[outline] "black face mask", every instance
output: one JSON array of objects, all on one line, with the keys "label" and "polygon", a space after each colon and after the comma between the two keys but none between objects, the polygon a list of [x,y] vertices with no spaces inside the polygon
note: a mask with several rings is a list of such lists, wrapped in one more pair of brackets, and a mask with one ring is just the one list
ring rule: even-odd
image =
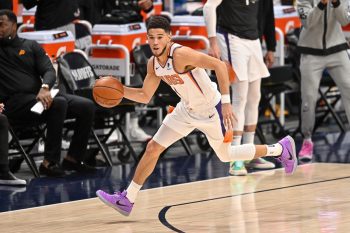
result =
[{"label": "black face mask", "polygon": [[14,40],[14,37],[10,36],[6,36],[8,37],[0,38],[0,46],[8,46],[12,44]]}]

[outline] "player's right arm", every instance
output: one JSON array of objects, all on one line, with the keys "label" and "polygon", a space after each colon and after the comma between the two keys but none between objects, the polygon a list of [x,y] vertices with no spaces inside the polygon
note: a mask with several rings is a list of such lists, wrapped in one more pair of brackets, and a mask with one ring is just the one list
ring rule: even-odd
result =
[{"label": "player's right arm", "polygon": [[221,53],[220,55],[220,50],[218,46],[216,34],[216,29],[217,19],[216,8],[221,4],[222,0],[208,0],[205,4],[203,9],[203,13],[205,21],[208,34],[208,38],[210,43],[210,47],[208,53],[209,55],[217,58],[220,59]]},{"label": "player's right arm", "polygon": [[155,92],[158,87],[161,80],[159,77],[157,77],[154,71],[153,65],[153,61],[154,57],[153,57],[148,61],[147,68],[147,74],[143,83],[143,84],[142,88],[133,88],[124,86],[124,97],[133,101],[141,103],[148,104]]}]

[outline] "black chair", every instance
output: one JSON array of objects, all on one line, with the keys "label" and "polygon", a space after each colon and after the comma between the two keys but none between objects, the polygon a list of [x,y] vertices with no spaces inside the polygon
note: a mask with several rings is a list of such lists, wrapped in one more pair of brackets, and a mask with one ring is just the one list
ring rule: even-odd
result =
[{"label": "black chair", "polygon": [[341,115],[345,111],[337,111],[334,106],[340,101],[341,97],[339,90],[330,75],[325,71],[321,81],[320,86],[318,90],[319,96],[316,106],[316,119],[315,123],[314,132],[324,123],[328,116],[334,117],[333,118],[340,130],[344,133],[346,130],[344,124],[345,123],[342,119]]},{"label": "black chair", "polygon": [[[112,167],[112,161],[107,147],[105,143],[116,128],[121,133],[123,141],[118,145],[125,145],[129,150],[128,154],[124,148],[118,153],[118,157],[121,162],[128,162],[130,155],[137,161],[137,157],[122,127],[122,122],[123,118],[127,112],[133,112],[135,108],[134,104],[123,100],[121,104],[114,108],[108,109],[102,107],[96,104],[96,113],[94,129],[91,131],[95,141],[97,143],[98,147],[108,164]],[[95,82],[98,77],[93,68],[86,58],[82,51],[80,52],[77,51],[63,54],[58,60],[59,70],[58,68],[59,88],[63,91],[92,99],[92,88]],[[96,135],[95,129],[108,129],[108,133]],[[95,151],[96,154],[99,151]]]},{"label": "black chair", "polygon": [[10,126],[9,127],[9,131],[12,137],[11,141],[9,143],[9,159],[9,167],[12,172],[17,172],[20,168],[24,159],[35,177],[40,177],[37,167],[33,157],[43,155],[35,151],[35,147],[38,143],[41,138],[45,138],[46,125],[41,122],[32,122],[16,121],[9,119]]},{"label": "black chair", "polygon": [[[273,97],[277,98],[282,93],[288,94],[297,92],[298,94],[300,89],[299,84],[297,72],[289,65],[284,65],[280,66],[273,67],[269,69],[270,74],[269,78],[262,79],[261,88],[261,99],[259,107],[260,117],[258,122],[258,126],[257,135],[262,143],[266,143],[266,140],[262,132],[262,125],[271,124],[273,129],[272,133],[277,137],[286,136],[290,132],[281,123],[278,115],[275,109],[275,106],[272,106],[271,101]],[[264,114],[267,109],[270,112],[271,116],[265,118]],[[297,108],[300,109],[300,107]]]},{"label": "black chair", "polygon": [[[167,108],[170,106],[175,106],[181,100],[176,94],[171,88],[171,87],[162,81],[161,81],[159,86],[156,91],[153,100],[155,106],[160,106],[163,110],[163,115],[167,114]],[[132,52],[133,57],[135,64],[136,71],[140,74],[142,78],[146,77],[147,71],[147,64],[149,59],[152,55],[151,49],[148,44],[144,44],[135,47]],[[192,150],[186,138],[182,138],[180,141],[185,150],[188,155],[193,155]]]}]

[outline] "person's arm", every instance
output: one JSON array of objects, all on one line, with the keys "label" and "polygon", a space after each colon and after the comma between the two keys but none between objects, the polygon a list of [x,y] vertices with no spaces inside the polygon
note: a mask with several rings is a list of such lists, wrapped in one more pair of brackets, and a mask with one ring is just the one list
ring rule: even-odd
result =
[{"label": "person's arm", "polygon": [[150,100],[151,100],[161,81],[159,77],[157,77],[154,71],[153,65],[153,61],[154,57],[153,57],[148,61],[147,68],[147,74],[143,83],[143,84],[142,88],[133,88],[125,86],[124,87],[124,98],[125,98],[141,103],[148,104]]},{"label": "person's arm", "polygon": [[221,54],[218,45],[217,41],[216,32],[217,16],[216,11],[217,7],[221,4],[222,0],[208,0],[205,4],[203,8],[203,13],[206,26],[208,35],[209,43],[210,41],[209,55],[220,59]]},{"label": "person's arm", "polygon": [[52,88],[55,83],[56,79],[56,73],[54,68],[49,58],[44,50],[37,42],[33,41],[32,46],[32,51],[34,55],[36,69],[41,77],[42,79],[42,84],[44,84],[41,88],[37,96],[37,100],[43,103],[44,109],[46,109],[50,108],[52,102],[52,98],[50,93],[50,89]]},{"label": "person's arm", "polygon": [[345,26],[350,23],[350,8],[348,8],[348,2],[344,1],[336,0],[332,0],[331,3],[333,6],[335,12],[335,16],[338,22],[343,26]]},{"label": "person's arm", "polygon": [[4,104],[2,103],[0,103],[0,115],[4,110]]},{"label": "person's arm", "polygon": [[327,3],[323,3],[329,0],[324,0],[320,1],[317,5],[314,6],[312,2],[314,1],[312,0],[297,0],[297,8],[302,24],[302,26],[306,28],[319,27],[320,25],[323,21],[324,14],[324,10],[327,5]]},{"label": "person's arm", "polygon": [[[177,70],[185,70],[185,68],[189,66],[192,67],[198,67],[215,71],[217,78],[221,95],[229,98],[229,78],[227,69],[226,64],[222,61],[218,59],[205,54],[194,50],[188,47],[182,47],[175,50],[174,55],[174,61],[176,61],[175,65]],[[232,107],[229,100],[227,101],[222,99],[222,112],[224,119],[224,123],[227,128],[232,129],[235,118],[234,113],[233,115]]]},{"label": "person's arm", "polygon": [[266,65],[270,68],[274,64],[275,58],[274,54],[276,45],[275,21],[273,5],[273,1],[271,0],[267,0],[262,2],[264,3],[262,4],[268,4],[268,6],[263,10],[266,10],[265,18],[264,22],[265,22],[263,34],[264,35],[267,49],[267,52],[264,58]]},{"label": "person's arm", "polygon": [[139,0],[138,3],[139,7],[146,13],[148,13],[153,10],[153,0]]},{"label": "person's arm", "polygon": [[23,0],[21,1],[23,5],[27,10],[32,8],[38,4],[39,1],[40,3],[40,0]]}]

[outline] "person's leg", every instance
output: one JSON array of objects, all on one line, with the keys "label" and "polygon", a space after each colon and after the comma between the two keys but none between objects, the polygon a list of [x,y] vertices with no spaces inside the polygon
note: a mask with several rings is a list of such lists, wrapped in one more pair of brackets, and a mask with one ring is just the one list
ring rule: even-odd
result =
[{"label": "person's leg", "polygon": [[70,146],[67,153],[67,157],[75,162],[80,162],[84,160],[86,153],[88,140],[93,124],[95,113],[95,106],[93,102],[89,99],[83,97],[66,94],[64,97],[68,104],[67,114],[66,119],[75,119],[74,128],[74,133],[71,140]]},{"label": "person's leg", "polygon": [[[248,91],[249,87],[249,83],[246,79],[246,81],[239,81],[231,86],[232,94],[232,107],[236,117],[237,121],[233,129],[233,138],[232,145],[239,145],[241,144],[244,125],[245,115],[245,110],[247,102]],[[246,175],[248,172],[244,165],[244,161],[236,161],[230,163],[229,174],[234,176],[241,175]]]},{"label": "person's leg", "polygon": [[0,113],[0,173],[8,173],[9,169],[8,164],[8,132],[9,124],[6,116]]},{"label": "person's leg", "polygon": [[313,146],[311,138],[315,123],[315,112],[316,104],[318,97],[318,90],[322,76],[324,70],[326,66],[326,62],[325,58],[318,56],[306,55],[302,55],[301,58],[300,68],[301,74],[301,96],[302,100],[301,111],[301,129],[304,139],[302,147],[299,153],[299,159],[301,160],[308,161],[312,159],[313,151]]},{"label": "person's leg", "polygon": [[221,104],[219,103],[216,107],[216,114],[210,119],[208,119],[204,122],[196,127],[203,132],[206,136],[209,143],[221,161],[224,162],[240,161],[249,160],[255,159],[267,156],[271,156],[276,157],[280,160],[285,168],[286,173],[293,173],[297,165],[294,140],[289,135],[278,142],[278,143],[270,145],[262,145],[246,144],[234,146],[229,143],[224,143],[225,136],[227,132],[224,127],[223,120],[221,112]]},{"label": "person's leg", "polygon": [[341,100],[347,116],[347,117],[350,122],[350,81],[349,77],[350,73],[350,62],[349,57],[346,51],[344,51],[331,55],[327,56],[329,57],[329,64],[332,64],[332,66],[326,68],[331,76],[339,89],[341,96]]},{"label": "person's leg", "polygon": [[[247,98],[247,103],[245,109],[245,121],[244,130],[242,138],[242,144],[254,144],[254,138],[258,120],[259,106],[261,96],[261,92],[260,88],[261,84],[261,78],[249,83],[248,93]],[[275,168],[275,164],[266,160],[262,158],[254,159],[247,162],[246,166],[251,168],[258,169],[270,169]]]},{"label": "person's leg", "polygon": [[97,190],[96,194],[102,202],[115,209],[122,214],[128,216],[132,209],[134,201],[135,202],[137,195],[145,181],[150,176],[153,171],[161,153],[169,146],[183,137],[181,134],[163,124],[153,138],[148,143],[145,151],[137,167],[132,181],[126,191],[121,192],[111,195],[101,190]]},{"label": "person's leg", "polygon": [[97,190],[96,194],[100,199],[101,201],[115,209],[124,215],[129,215],[131,211],[138,192],[141,188],[145,181],[153,171],[161,153],[168,147],[183,137],[187,136],[191,132],[193,131],[195,127],[193,121],[182,104],[181,101],[170,115],[169,113],[164,120],[162,125],[154,136],[153,139],[148,142],[146,150],[137,167],[132,181],[126,191],[116,193],[116,194],[111,195],[101,190]]},{"label": "person's leg", "polygon": [[63,160],[62,165],[63,169],[71,171],[72,170],[79,172],[88,173],[92,173],[96,171],[96,169],[87,165],[82,162],[86,156],[87,146],[93,123],[95,112],[95,104],[89,99],[82,97],[73,95],[65,94],[64,97],[68,103],[66,119],[75,119],[73,133],[74,131],[71,141],[67,154]]},{"label": "person's leg", "polygon": [[46,121],[46,137],[45,144],[44,159],[42,163],[39,168],[40,173],[48,176],[59,177],[65,175],[65,173],[62,169],[60,165],[61,149],[62,137],[62,133],[64,121],[66,117],[68,103],[63,96],[59,95],[54,98],[51,106],[48,110],[44,111],[41,116],[44,121]]}]

